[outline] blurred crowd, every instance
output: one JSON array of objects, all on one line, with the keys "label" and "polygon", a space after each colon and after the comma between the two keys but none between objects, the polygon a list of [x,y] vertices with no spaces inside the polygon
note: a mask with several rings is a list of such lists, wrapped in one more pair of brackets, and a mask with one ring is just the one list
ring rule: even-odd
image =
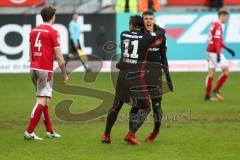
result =
[{"label": "blurred crowd", "polygon": [[[160,0],[117,0],[116,3],[116,12],[143,12],[147,10],[152,10],[150,11],[156,12],[160,10]],[[205,4],[210,8],[206,9],[205,10],[213,11],[218,10],[223,7],[223,0],[206,0]],[[194,10],[194,6],[192,9]]]},{"label": "blurred crowd", "polygon": [[117,0],[116,8],[116,12],[143,12],[147,10],[151,10],[151,11],[155,12],[160,10],[160,7],[159,0]]}]

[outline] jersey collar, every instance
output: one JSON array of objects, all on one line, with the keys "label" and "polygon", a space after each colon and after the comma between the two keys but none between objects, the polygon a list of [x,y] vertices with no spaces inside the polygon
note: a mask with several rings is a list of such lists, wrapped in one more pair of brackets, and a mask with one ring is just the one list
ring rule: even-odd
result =
[{"label": "jersey collar", "polygon": [[42,25],[53,26],[51,24],[47,23],[43,23]]}]

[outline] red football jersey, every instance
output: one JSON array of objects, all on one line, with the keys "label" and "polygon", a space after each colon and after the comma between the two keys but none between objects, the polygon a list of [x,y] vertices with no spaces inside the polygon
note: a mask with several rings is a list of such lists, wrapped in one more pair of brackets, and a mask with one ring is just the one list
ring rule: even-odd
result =
[{"label": "red football jersey", "polygon": [[223,42],[223,31],[221,22],[217,21],[215,21],[212,26],[210,30],[209,38],[209,42],[207,50],[209,52],[218,53],[216,54],[221,54],[222,52],[222,47],[225,48],[227,47],[223,44],[222,40]]},{"label": "red football jersey", "polygon": [[49,71],[53,71],[54,52],[54,48],[56,47],[60,47],[60,44],[59,33],[49,25],[47,24],[42,24],[33,29],[30,33],[30,40],[31,54],[30,52],[31,60],[30,69],[44,70]]}]

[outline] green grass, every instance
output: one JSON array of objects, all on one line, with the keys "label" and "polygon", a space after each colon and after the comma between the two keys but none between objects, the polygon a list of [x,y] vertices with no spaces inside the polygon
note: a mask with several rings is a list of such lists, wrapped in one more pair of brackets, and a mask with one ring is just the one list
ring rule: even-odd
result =
[{"label": "green grass", "polygon": [[[125,143],[123,138],[128,129],[128,124],[126,117],[130,107],[125,105],[120,115],[120,119],[113,128],[111,145],[100,144],[100,140],[105,126],[105,117],[101,117],[96,120],[87,122],[69,122],[63,121],[57,118],[54,111],[54,107],[63,99],[72,99],[74,102],[70,109],[74,113],[82,112],[90,110],[97,106],[101,101],[96,99],[73,95],[66,95],[54,91],[52,100],[50,106],[54,127],[63,137],[59,139],[46,139],[40,142],[23,140],[23,133],[27,126],[29,117],[33,106],[35,102],[35,95],[34,88],[28,74],[0,74],[0,160],[27,160],[40,159],[63,160],[67,159],[100,160],[122,159],[133,160],[139,159],[150,160],[234,160],[239,159],[239,154],[240,146],[239,142],[240,136],[240,116],[239,73],[232,73],[225,85],[222,91],[226,101],[220,102],[207,102],[203,101],[204,91],[205,73],[172,73],[172,78],[175,86],[174,93],[166,94],[163,98],[164,121],[162,126],[160,135],[154,143],[150,144],[144,143],[143,139],[148,135],[152,128],[152,122],[146,122],[137,134],[137,138],[143,143],[138,146],[132,146]],[[112,93],[114,90],[108,73],[101,73],[94,83],[88,84],[81,81],[82,76],[78,73],[71,76],[70,84],[81,85]],[[42,123],[36,128],[36,133],[40,136],[44,137],[44,127]]]}]

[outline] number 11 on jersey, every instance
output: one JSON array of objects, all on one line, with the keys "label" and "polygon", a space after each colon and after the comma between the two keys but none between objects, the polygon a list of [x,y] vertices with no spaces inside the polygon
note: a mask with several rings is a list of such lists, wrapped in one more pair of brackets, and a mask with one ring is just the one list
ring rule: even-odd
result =
[{"label": "number 11 on jersey", "polygon": [[[129,57],[132,58],[137,59],[138,57],[137,50],[138,52],[138,40],[130,41],[129,39],[125,39],[123,42],[124,46],[124,51],[123,56],[129,58]],[[129,46],[131,45],[133,46],[132,53],[129,54]]]}]

